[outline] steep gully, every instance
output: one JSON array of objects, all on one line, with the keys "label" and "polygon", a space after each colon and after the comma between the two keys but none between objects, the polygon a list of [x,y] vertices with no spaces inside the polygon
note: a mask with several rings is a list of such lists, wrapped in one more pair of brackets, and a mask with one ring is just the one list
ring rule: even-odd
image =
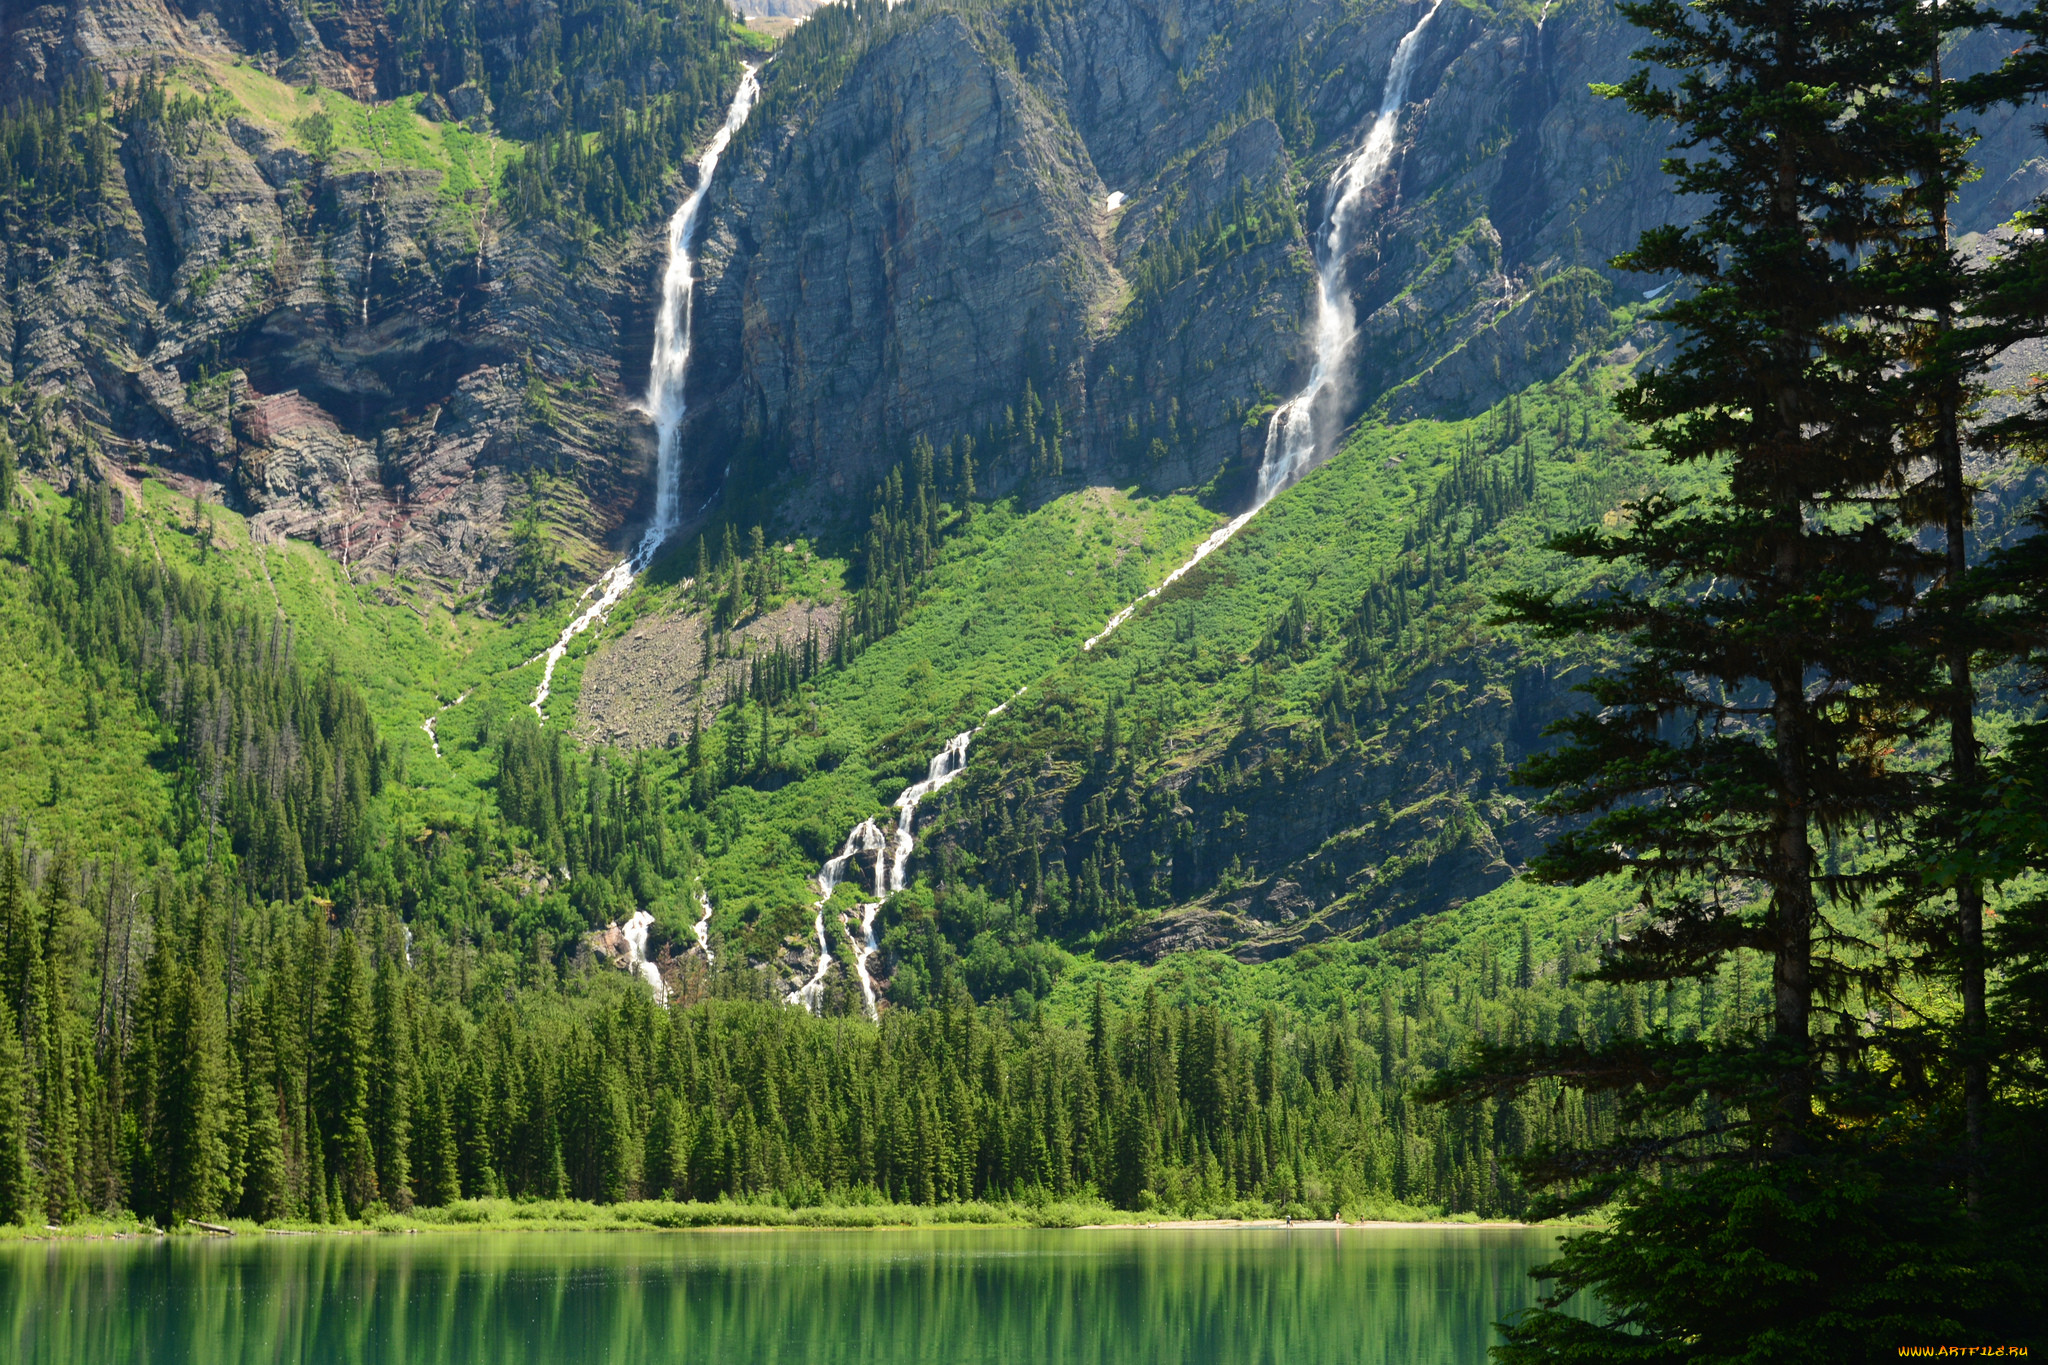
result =
[{"label": "steep gully", "polygon": [[[1352,397],[1347,366],[1357,337],[1357,320],[1343,275],[1359,215],[1393,158],[1402,108],[1424,36],[1443,0],[1432,0],[1395,49],[1374,121],[1361,145],[1341,163],[1326,192],[1324,219],[1317,238],[1318,289],[1313,328],[1314,363],[1304,388],[1273,414],[1252,505],[1209,536],[1157,586],[1119,611],[1081,647],[1090,652],[1141,608],[1235,536],[1265,505],[1332,454]],[[694,262],[689,252],[699,210],[721,153],[750,111],[759,87],[750,68],[723,126],[699,162],[698,185],[672,219],[662,307],[656,330],[647,404],[660,432],[655,517],[635,552],[585,591],[596,600],[570,623],[545,655],[546,666],[531,706],[543,717],[554,669],[574,638],[605,618],[679,522],[677,432],[684,409],[683,380],[689,356]],[[873,892],[839,922],[850,939],[856,914],[860,938],[852,960],[868,1015],[877,1016],[877,990],[869,964],[878,952],[873,923],[889,896],[904,889],[915,844],[913,825],[919,803],[963,772],[977,727],[953,736],[930,763],[926,778],[900,793],[893,836],[871,818],[861,821],[819,872],[813,918],[819,956],[815,974],[786,998],[816,1012],[833,959],[825,914],[834,893],[865,856],[874,857]],[[649,981],[659,1003],[669,994],[656,966],[646,959],[646,937],[653,918],[644,910],[631,917],[623,931],[633,967]],[[695,937],[708,964],[711,904],[701,889]],[[1111,196],[1110,212],[1120,207],[1121,194]],[[1007,700],[987,713],[990,718],[1007,708]]]}]

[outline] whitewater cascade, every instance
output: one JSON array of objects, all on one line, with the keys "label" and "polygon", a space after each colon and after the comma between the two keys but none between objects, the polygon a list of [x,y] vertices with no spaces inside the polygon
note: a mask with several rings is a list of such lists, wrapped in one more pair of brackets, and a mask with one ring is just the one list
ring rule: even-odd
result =
[{"label": "whitewater cascade", "polygon": [[622,926],[617,926],[627,946],[630,965],[650,984],[657,1005],[667,1005],[669,993],[666,984],[657,966],[646,957],[648,933],[655,920],[652,914],[643,909],[638,911]]},{"label": "whitewater cascade", "polygon": [[746,122],[760,90],[754,67],[747,67],[726,118],[697,162],[697,184],[670,220],[668,255],[650,365],[648,388],[641,408],[656,422],[658,438],[654,516],[635,551],[584,591],[578,602],[589,602],[538,659],[545,659],[544,672],[529,706],[543,719],[555,669],[575,638],[604,620],[680,523],[680,426],[686,410],[684,383],[691,351],[695,264],[690,248],[702,207],[720,159],[735,132]]},{"label": "whitewater cascade", "polygon": [[[898,814],[893,837],[887,836],[871,817],[853,828],[839,853],[824,864],[816,881],[820,896],[814,904],[814,918],[821,958],[813,977],[786,998],[815,1012],[822,998],[823,982],[831,964],[824,914],[826,904],[858,859],[868,854],[876,857],[872,895],[857,907],[860,939],[852,963],[861,987],[865,1009],[871,1018],[878,1017],[877,992],[867,963],[880,949],[874,935],[875,919],[889,896],[906,889],[909,863],[916,846],[913,830],[916,809],[923,800],[957,777],[966,766],[968,748],[979,727],[954,735],[929,763],[926,777],[904,789],[894,801]],[[852,938],[852,925],[842,918],[842,926]]]},{"label": "whitewater cascade", "polygon": [[715,958],[709,942],[709,930],[713,911],[708,896],[701,888],[696,892],[701,915],[692,928],[707,967],[715,964]]},{"label": "whitewater cascade", "polygon": [[421,727],[428,736],[435,756],[442,757],[442,751],[438,742],[437,726],[440,716],[453,707],[461,705],[471,693],[466,689],[452,701],[444,704],[435,713],[424,720]]},{"label": "whitewater cascade", "polygon": [[1235,536],[1269,501],[1320,462],[1328,453],[1342,421],[1350,390],[1346,367],[1357,333],[1355,313],[1343,277],[1344,259],[1351,246],[1355,212],[1389,165],[1421,37],[1443,0],[1432,1],[1396,47],[1374,123],[1360,147],[1341,164],[1325,196],[1329,206],[1319,238],[1318,295],[1314,327],[1315,359],[1307,385],[1274,415],[1262,458],[1253,505],[1209,536],[1158,585],[1116,613],[1099,632],[1082,643],[1088,652],[1127,621],[1134,613]]},{"label": "whitewater cascade", "polygon": [[1326,194],[1328,205],[1320,242],[1317,303],[1314,326],[1315,359],[1306,387],[1275,413],[1263,455],[1254,507],[1259,508],[1328,455],[1341,426],[1351,394],[1347,364],[1357,335],[1357,319],[1344,278],[1344,261],[1352,245],[1355,216],[1391,162],[1400,118],[1423,34],[1443,0],[1432,0],[1395,50],[1374,122],[1362,144],[1339,168]]},{"label": "whitewater cascade", "polygon": [[[1306,387],[1274,414],[1251,507],[1214,532],[1160,584],[1116,613],[1082,648],[1090,651],[1134,614],[1237,534],[1265,505],[1328,455],[1350,394],[1346,367],[1357,332],[1356,317],[1342,275],[1356,213],[1390,163],[1421,37],[1444,0],[1432,0],[1396,48],[1373,125],[1359,148],[1341,164],[1326,194],[1328,206],[1319,238],[1317,307],[1314,325],[1315,361]],[[637,552],[585,591],[598,600],[567,627],[552,650],[532,707],[541,712],[556,664],[571,640],[609,612],[678,521],[676,435],[683,412],[682,376],[689,357],[693,269],[687,250],[698,208],[719,156],[750,110],[758,87],[750,68],[724,126],[700,161],[698,186],[671,222],[671,249],[646,403],[660,433],[655,519]],[[820,871],[813,918],[820,958],[812,977],[786,997],[815,1013],[833,960],[825,919],[825,906],[860,856],[876,856],[873,895],[860,906],[860,944],[854,962],[869,1017],[877,1017],[876,993],[867,963],[877,951],[873,923],[888,896],[904,889],[915,842],[912,823],[919,803],[963,771],[976,727],[953,737],[931,761],[926,779],[907,787],[895,801],[898,816],[892,841],[872,818],[863,820]],[[667,999],[657,971],[644,961],[645,923],[635,945],[631,926],[652,917],[642,911],[626,930],[638,965],[655,984],[658,1000]],[[701,891],[697,938],[709,962],[710,903]],[[1007,700],[987,713],[991,718],[1007,708]],[[1122,207],[1117,195],[1108,209]]]},{"label": "whitewater cascade", "polygon": [[[1333,442],[1349,393],[1345,369],[1358,328],[1343,274],[1344,259],[1352,244],[1352,226],[1358,209],[1391,162],[1400,116],[1424,31],[1444,0],[1432,0],[1395,49],[1375,121],[1360,147],[1341,164],[1327,192],[1326,220],[1319,235],[1318,298],[1314,329],[1315,362],[1305,388],[1274,414],[1251,507],[1211,534],[1158,585],[1116,613],[1100,631],[1083,642],[1083,651],[1090,651],[1131,616],[1236,535],[1271,499],[1320,462]],[[823,907],[857,855],[877,854],[875,897],[861,907],[861,945],[854,962],[870,1017],[876,1016],[876,996],[866,962],[878,950],[871,930],[882,901],[905,886],[909,859],[916,845],[911,828],[918,803],[964,770],[968,746],[979,727],[955,736],[931,762],[928,778],[905,789],[895,803],[899,813],[893,844],[884,852],[884,837],[872,819],[857,826],[838,855],[826,863],[817,881],[822,895],[813,908],[821,958],[814,977],[787,997],[816,1011],[830,964]],[[1112,195],[1107,206],[1112,213],[1122,205],[1122,195]],[[987,713],[992,717],[1007,708],[1007,700]]]},{"label": "whitewater cascade", "polygon": [[[819,947],[819,960],[813,976],[805,984],[790,992],[786,998],[790,1004],[800,1004],[814,1014],[822,1000],[823,982],[833,962],[824,917],[825,906],[858,858],[865,853],[879,853],[885,846],[884,836],[872,818],[863,821],[850,832],[840,852],[824,864],[817,879],[819,897],[814,903],[814,927]],[[874,901],[882,900],[882,871],[878,860]],[[872,1009],[872,997],[863,971],[863,987]],[[872,923],[872,908],[865,907],[864,923]]]}]

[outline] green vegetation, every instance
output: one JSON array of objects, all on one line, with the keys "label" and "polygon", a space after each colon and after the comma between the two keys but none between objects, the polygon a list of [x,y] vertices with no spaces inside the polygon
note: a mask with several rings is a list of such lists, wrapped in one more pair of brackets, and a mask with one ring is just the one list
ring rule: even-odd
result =
[{"label": "green vegetation", "polygon": [[[1531,869],[1541,882],[1574,887],[1625,875],[1640,894],[1641,918],[1610,947],[1588,979],[1672,990],[1753,951],[1770,964],[1770,1013],[1754,1027],[1711,1039],[1658,1028],[1617,1039],[1482,1040],[1422,1093],[1439,1101],[1512,1100],[1562,1083],[1622,1103],[1611,1138],[1586,1135],[1516,1163],[1550,1210],[1606,1206],[1613,1223],[1567,1244],[1543,1306],[1508,1326],[1502,1361],[1791,1358],[1865,1361],[1922,1342],[2038,1327],[2042,1305],[2038,1058],[2044,1040],[2023,1007],[1993,1023],[1986,1002],[1985,897],[2021,867],[1984,850],[1972,825],[1989,795],[1979,754],[1980,662],[2004,662],[2038,648],[2039,617],[2016,638],[2042,557],[2029,546],[1993,558],[1992,583],[1973,590],[1965,540],[1974,500],[1961,454],[1980,369],[1997,346],[2042,333],[2036,288],[2019,311],[1977,279],[1947,238],[1947,206],[1967,177],[1970,140],[1929,56],[1990,16],[1888,6],[1829,14],[1795,5],[1736,6],[1705,19],[1674,5],[1634,4],[1622,11],[1649,34],[1642,71],[1606,92],[1643,117],[1676,125],[1678,187],[1706,206],[1697,221],[1651,229],[1619,264],[1689,285],[1663,312],[1678,340],[1669,363],[1639,375],[1618,400],[1675,465],[1719,475],[1697,496],[1634,498],[1617,524],[1559,534],[1552,547],[1614,576],[1600,593],[1522,592],[1501,599],[1508,619],[1552,638],[1603,640],[1623,654],[1584,688],[1596,705],[1559,727],[1566,742],[1521,768],[1565,825]],[[2004,335],[1972,351],[1960,324],[1975,303]],[[1612,1316],[1597,1323],[1564,1311],[1578,1295],[1597,1296]],[[2029,977],[2037,942],[2021,939],[2011,962]],[[2038,69],[2018,83],[2038,98]]]},{"label": "green vegetation", "polygon": [[1300,242],[1303,235],[1296,204],[1297,188],[1283,177],[1255,195],[1240,186],[1227,204],[1217,206],[1201,223],[1185,226],[1179,222],[1179,204],[1162,204],[1144,248],[1124,272],[1130,284],[1133,310],[1143,311],[1185,280],[1218,267],[1260,247],[1276,242]]},{"label": "green vegetation", "polygon": [[742,49],[752,50],[729,8],[712,0],[575,0],[530,29],[515,11],[476,16],[467,5],[412,0],[398,7],[408,89],[448,91],[467,81],[493,101],[497,126],[528,142],[524,155],[506,171],[505,194],[514,219],[549,219],[607,232],[621,228],[666,205],[673,172],[722,116],[738,82]]},{"label": "green vegetation", "polygon": [[[1562,270],[1531,292],[1519,321],[1581,359],[1467,420],[1364,421],[1334,458],[1090,650],[1079,646],[1220,525],[1196,498],[1071,486],[1069,413],[1029,377],[999,421],[878,455],[864,520],[808,542],[773,537],[783,485],[740,477],[720,516],[567,653],[541,717],[533,661],[572,613],[556,531],[568,480],[533,471],[490,602],[524,606],[510,622],[431,605],[153,481],[131,488],[26,385],[0,395],[0,1051],[0,1221],[370,1227],[1036,1224],[1172,1215],[1603,1215],[1550,1276],[1557,1298],[1512,1327],[1506,1359],[1866,1354],[1902,1337],[2002,1331],[2039,1305],[2048,903],[2040,646],[2048,536],[2006,544],[1972,568],[1963,440],[1982,358],[2042,333],[2048,246],[2021,243],[1980,273],[1952,252],[1941,209],[1965,173],[1960,101],[2039,95],[2028,62],[1944,95],[1919,66],[1960,13],[1737,6],[1708,42],[1687,9],[1640,5],[1679,93],[1621,87],[1635,109],[1697,130],[1687,182],[1716,212],[1647,236],[1632,263],[1689,282],[1659,304],[1611,308],[1601,276]],[[397,4],[405,98],[371,106],[232,67],[191,66],[0,115],[0,208],[11,242],[56,242],[103,190],[118,132],[199,142],[239,108],[312,155],[319,178],[366,166],[438,170],[446,209],[502,193],[519,219],[594,233],[644,220],[731,93],[745,39],[715,5],[575,2],[512,45],[467,6]],[[880,1017],[868,1019],[845,920],[874,876],[860,866],[822,916],[832,965],[815,1015],[780,999],[813,965],[817,868],[967,731],[969,768],[919,810],[911,884],[878,912]],[[571,737],[585,662],[658,614],[702,632],[703,688],[668,744],[623,754]],[[1129,274],[1133,313],[1300,233],[1287,177],[1199,217],[1166,202]],[[864,1],[823,11],[787,40],[755,130],[805,119],[863,49],[919,18]],[[1193,436],[1176,397],[1121,408],[1124,454],[1165,460]],[[1664,367],[1624,372],[1594,360],[1611,328],[1674,327]],[[622,966],[616,924],[649,913],[666,1009]],[[517,407],[527,433],[571,421],[570,388],[531,372]],[[1042,16],[974,8],[976,34],[1013,62]],[[1289,76],[1232,118],[1274,115],[1304,148],[1313,134]],[[2048,419],[2036,404],[1981,436],[2039,449]],[[439,115],[485,101],[524,151]],[[242,258],[226,250],[185,282],[195,304]],[[202,366],[187,400],[226,405],[221,379]],[[15,450],[70,488],[17,480]],[[702,903],[718,965],[693,950]]]},{"label": "green vegetation", "polygon": [[[1556,683],[1599,658],[1493,625],[1491,598],[1502,590],[1588,585],[1540,550],[1548,527],[1601,513],[1664,475],[1647,454],[1634,450],[1604,400],[1614,378],[1589,370],[1524,394],[1474,421],[1364,428],[1338,459],[1275,501],[1251,526],[1090,653],[1045,680],[1042,701],[1019,705],[990,727],[979,763],[939,801],[945,840],[961,852],[960,875],[1001,895],[1018,894],[1046,931],[1079,946],[1122,944],[1160,912],[1284,873],[1316,889],[1324,920],[1400,920],[1425,896],[1405,881],[1446,854],[1511,847],[1527,810],[1507,771],[1568,704]],[[1273,811],[1326,807],[1337,782],[1367,787],[1366,809],[1305,836],[1269,829]]]}]

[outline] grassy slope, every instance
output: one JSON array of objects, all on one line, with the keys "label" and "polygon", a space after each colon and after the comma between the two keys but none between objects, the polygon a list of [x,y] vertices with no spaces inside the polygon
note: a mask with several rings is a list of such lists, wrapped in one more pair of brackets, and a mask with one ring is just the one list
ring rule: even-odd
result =
[{"label": "grassy slope", "polygon": [[[257,544],[241,515],[212,505],[197,519],[191,502],[160,482],[143,481],[139,503],[130,499],[119,535],[130,554],[151,556],[214,585],[231,599],[264,615],[279,610],[292,626],[300,659],[319,667],[327,660],[364,687],[374,717],[404,776],[402,798],[411,814],[428,819],[470,811],[490,773],[480,756],[450,750],[451,762],[437,762],[419,722],[466,686],[513,671],[555,634],[563,610],[510,624],[435,608],[422,612],[394,597],[385,581],[355,581],[340,565],[307,543]],[[22,611],[17,580],[10,579],[0,609]],[[42,651],[31,649],[22,669],[36,674]],[[57,501],[44,490],[39,501],[50,509]]]},{"label": "grassy slope", "polygon": [[403,165],[441,173],[443,195],[460,201],[475,188],[494,190],[505,167],[518,153],[518,145],[490,134],[478,134],[457,123],[428,121],[416,112],[417,96],[368,105],[331,89],[293,86],[235,58],[188,62],[179,68],[172,83],[196,94],[232,102],[234,114],[260,126],[300,151],[312,152],[307,120],[320,111],[329,116],[333,139],[333,168],[339,172]]},{"label": "grassy slope", "polygon": [[930,758],[950,736],[982,722],[989,710],[1060,663],[1116,609],[1159,578],[1218,522],[1189,499],[1145,500],[1114,490],[1090,489],[1023,514],[1008,503],[982,508],[968,532],[950,541],[934,580],[905,628],[861,654],[846,670],[825,674],[807,700],[816,707],[816,726],[789,738],[804,777],[772,792],[737,787],[721,795],[711,813],[709,886],[724,934],[758,921],[755,947],[767,950],[780,937],[804,933],[817,863],[864,817],[885,813],[903,786],[924,776]]},{"label": "grassy slope", "polygon": [[[1028,773],[1039,792],[1070,803],[1088,780],[1088,750],[1113,702],[1142,786],[1169,786],[1243,762],[1269,765],[1234,798],[1252,821],[1289,801],[1330,798],[1305,788],[1336,763],[1393,788],[1392,811],[1359,810],[1325,848],[1345,868],[1364,860],[1372,876],[1359,897],[1419,871],[1446,848],[1446,821],[1470,826],[1481,841],[1527,816],[1527,797],[1485,769],[1495,721],[1518,671],[1539,664],[1551,673],[1598,661],[1588,646],[1531,641],[1492,622],[1494,595],[1505,589],[1589,588],[1594,573],[1542,548],[1552,529],[1599,519],[1621,501],[1660,486],[1682,491],[1700,478],[1635,449],[1605,403],[1621,374],[1586,368],[1554,384],[1534,386],[1518,399],[1538,468],[1536,497],[1471,543],[1465,577],[1448,576],[1433,608],[1413,592],[1416,624],[1401,640],[1384,639],[1378,666],[1362,666],[1348,654],[1341,629],[1373,582],[1424,557],[1403,544],[1463,447],[1500,445],[1501,412],[1466,421],[1361,425],[1336,458],[1272,502],[1237,538],[1138,614],[1104,645],[1048,678],[1043,703],[1021,703],[989,728],[982,774],[947,795],[964,802],[980,782],[1011,793]],[[1388,706],[1329,737],[1332,759],[1311,757],[1320,704],[1341,675],[1355,698],[1376,677]],[[1297,592],[1309,606],[1309,640],[1291,655],[1261,648],[1268,632]],[[1247,866],[1210,891],[1279,872],[1247,850]],[[1488,457],[1491,467],[1510,470],[1521,448],[1518,440]],[[1071,874],[1082,850],[1072,837],[1065,850]],[[1135,867],[1144,850],[1125,846],[1124,864]],[[1434,910],[1452,897],[1438,890]]]},{"label": "grassy slope", "polygon": [[[862,817],[882,814],[949,736],[978,723],[1021,687],[1042,682],[1048,692],[1106,699],[1142,686],[1137,706],[1158,715],[1187,741],[1170,765],[1199,761],[1207,739],[1224,734],[1242,691],[1249,651],[1289,593],[1300,586],[1333,611],[1399,549],[1401,533],[1464,433],[1460,424],[1421,423],[1362,431],[1339,459],[1278,500],[1235,541],[1089,655],[1077,643],[1176,564],[1219,520],[1190,499],[1145,500],[1117,490],[1087,489],[1025,513],[1009,503],[981,508],[970,530],[948,541],[942,563],[905,628],[807,690],[802,721],[779,715],[776,738],[797,778],[774,791],[737,787],[721,795],[702,828],[722,935],[757,926],[750,946],[763,952],[805,929],[815,867]],[[204,577],[257,610],[281,609],[297,631],[302,658],[328,657],[363,684],[403,779],[396,799],[403,829],[468,816],[488,794],[494,767],[490,734],[529,701],[539,668],[529,665],[575,608],[571,601],[513,624],[413,607],[382,583],[359,583],[309,545],[257,546],[237,514],[210,507],[211,541],[203,557],[191,503],[151,481],[120,533],[133,553],[154,555]],[[24,617],[1,660],[30,704],[15,727],[0,808],[35,811],[48,795],[50,766],[61,765],[60,800],[41,820],[64,831],[119,825],[145,840],[165,797],[148,757],[152,741],[129,707],[109,705],[102,744],[83,746],[81,694],[39,669]],[[624,602],[609,628],[580,639],[558,673],[550,723],[569,723],[584,658],[643,613],[674,603],[674,584],[646,587]],[[1282,714],[1306,714],[1334,661],[1320,656],[1270,678]],[[992,735],[1029,731],[1041,704],[1034,693],[989,726]],[[435,755],[419,721],[465,690],[470,699],[439,716],[442,755]],[[805,588],[827,598],[836,591],[841,565],[821,560]],[[1203,653],[1187,667],[1176,634],[1192,609]],[[1546,464],[1547,488],[1584,475]],[[4,594],[0,609],[20,617],[19,596]],[[672,932],[684,932],[682,907],[669,908]]]},{"label": "grassy slope", "polygon": [[[981,508],[969,530],[949,541],[940,567],[904,628],[807,690],[804,727],[778,716],[782,763],[803,775],[775,791],[734,788],[720,797],[704,827],[712,859],[707,878],[727,933],[762,919],[762,947],[803,928],[821,843],[835,849],[859,819],[883,812],[949,736],[1051,668],[1120,605],[1155,581],[1218,520],[1190,499],[1149,500],[1093,488],[1025,513],[1006,503]],[[399,831],[466,817],[489,798],[496,766],[491,735],[529,703],[540,674],[534,660],[578,607],[570,600],[511,623],[413,606],[382,580],[355,581],[336,563],[308,544],[258,545],[241,516],[215,505],[196,518],[191,502],[161,483],[145,481],[119,532],[126,549],[193,573],[261,615],[280,610],[295,630],[301,659],[333,664],[362,684],[395,764]],[[28,703],[6,737],[19,758],[0,775],[0,810],[42,811],[38,823],[96,849],[144,845],[159,824],[169,794],[149,759],[156,737],[110,693],[101,743],[83,744],[83,693],[50,670],[14,569],[0,586],[0,619],[15,625],[0,648],[0,668]],[[548,712],[553,727],[571,723],[584,659],[644,613],[674,605],[678,592],[655,584],[628,597],[607,627],[580,638],[559,670]],[[843,564],[820,559],[799,587],[825,599],[838,592]],[[419,722],[465,691],[465,703],[439,712],[437,756]],[[45,805],[52,767],[60,769],[58,805]],[[685,932],[683,908],[669,907],[672,931]],[[673,771],[674,756],[657,756],[657,771]],[[82,839],[86,830],[104,826],[107,839]],[[59,502],[44,490],[40,500],[47,512]]]}]

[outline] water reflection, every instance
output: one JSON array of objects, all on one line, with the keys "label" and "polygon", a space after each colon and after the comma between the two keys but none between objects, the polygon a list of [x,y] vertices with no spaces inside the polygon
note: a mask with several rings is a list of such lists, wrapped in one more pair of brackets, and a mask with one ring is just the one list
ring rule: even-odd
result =
[{"label": "water reflection", "polygon": [[1493,1322],[1534,1298],[1527,1270],[1554,1254],[1550,1234],[1504,1229],[1319,1231],[1029,1231],[606,1233],[279,1238],[18,1246],[0,1249],[0,1336],[19,1362],[479,1362],[714,1362],[718,1365],[945,1362],[1324,1362],[1467,1362],[1484,1360]]}]

